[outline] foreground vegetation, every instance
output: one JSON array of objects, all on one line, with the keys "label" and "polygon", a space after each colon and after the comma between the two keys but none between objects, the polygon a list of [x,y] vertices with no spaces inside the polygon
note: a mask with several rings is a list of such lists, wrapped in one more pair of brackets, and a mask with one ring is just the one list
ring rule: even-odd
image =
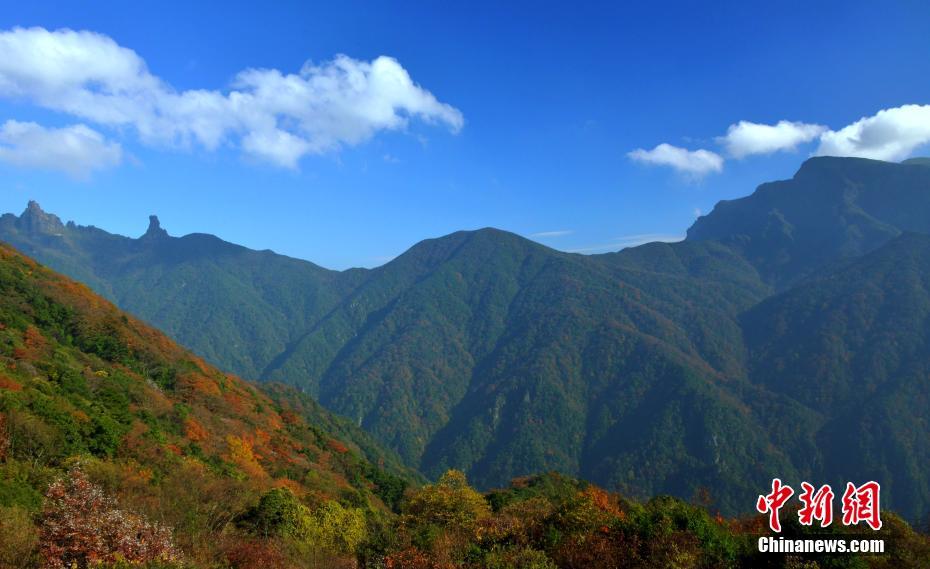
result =
[{"label": "foreground vegetation", "polygon": [[[370,567],[400,569],[488,568],[493,569],[623,568],[717,568],[762,567],[804,569],[833,568],[919,568],[930,564],[930,538],[913,531],[902,519],[886,512],[882,531],[831,528],[815,532],[797,524],[795,512],[785,512],[784,537],[885,539],[886,553],[873,555],[790,555],[757,553],[756,540],[765,533],[765,521],[758,517],[730,520],[711,515],[706,508],[663,496],[641,504],[555,473],[515,480],[509,488],[482,494],[470,487],[461,471],[449,471],[436,483],[408,491],[397,513],[384,516],[333,500],[312,506],[287,487],[271,489],[252,502],[240,502],[237,513],[219,518],[205,517],[204,522],[215,524],[210,535],[199,535],[200,543],[192,543],[186,529],[175,530],[123,509],[77,466],[50,487],[41,508],[33,513],[23,506],[4,506],[0,512],[0,567],[193,569],[199,567],[234,569],[290,569]],[[98,479],[107,470],[98,463],[92,463]],[[124,483],[115,492],[127,496]]]}]

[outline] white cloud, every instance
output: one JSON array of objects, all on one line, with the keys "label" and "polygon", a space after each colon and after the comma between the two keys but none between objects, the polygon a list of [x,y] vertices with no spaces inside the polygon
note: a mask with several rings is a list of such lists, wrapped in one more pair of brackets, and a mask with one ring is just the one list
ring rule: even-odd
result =
[{"label": "white cloud", "polygon": [[744,121],[729,126],[727,134],[717,139],[718,143],[722,144],[729,155],[735,158],[742,158],[749,155],[758,154],[770,154],[778,151],[795,150],[799,144],[814,140],[828,128],[820,125],[782,120],[774,125],[761,124]]},{"label": "white cloud", "polygon": [[32,122],[22,122],[7,120],[0,128],[0,161],[21,167],[57,170],[79,179],[88,177],[92,171],[114,166],[121,162],[123,153],[120,144],[106,141],[102,134],[82,124],[59,128],[47,128]]},{"label": "white cloud", "polygon": [[104,35],[86,31],[15,28],[0,34],[0,97],[23,100],[50,110],[66,113],[100,125],[133,128],[144,143],[187,147],[197,143],[210,151],[226,144],[238,146],[244,153],[286,168],[294,168],[303,156],[336,150],[343,146],[362,143],[380,131],[404,129],[411,119],[447,126],[453,133],[460,130],[465,122],[459,110],[436,99],[431,93],[415,83],[396,59],[382,56],[366,63],[343,55],[323,64],[306,63],[297,73],[284,73],[275,69],[246,69],[238,74],[227,91],[201,89],[178,91],[150,72],[141,56]]},{"label": "white cloud", "polygon": [[574,230],[556,230],[552,231],[546,231],[534,233],[529,236],[535,238],[550,238],[566,236],[572,234]]},{"label": "white cloud", "polygon": [[637,149],[627,154],[633,160],[649,164],[669,166],[685,174],[695,177],[701,177],[709,173],[722,171],[724,159],[714,152],[702,149],[693,151],[663,143],[651,150]]},{"label": "white cloud", "polygon": [[819,147],[816,151],[816,155],[851,156],[890,161],[896,161],[906,158],[918,147],[930,142],[930,105],[915,105],[911,104],[882,110],[870,117],[865,117],[837,131],[829,131],[822,134]]}]

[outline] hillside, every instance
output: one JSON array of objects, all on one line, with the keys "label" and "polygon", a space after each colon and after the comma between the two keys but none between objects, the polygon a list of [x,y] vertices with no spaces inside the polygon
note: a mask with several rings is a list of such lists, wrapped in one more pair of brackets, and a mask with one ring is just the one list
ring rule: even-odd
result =
[{"label": "hillside", "polygon": [[930,235],[904,234],[875,251],[850,262],[834,272],[806,282],[785,293],[762,302],[742,317],[750,355],[749,378],[766,389],[789,397],[817,413],[819,423],[815,430],[785,429],[809,448],[803,468],[813,477],[839,483],[844,476],[881,480],[883,489],[901,512],[912,518],[925,517],[930,506],[930,480],[925,471],[930,459],[930,427],[927,420],[930,398]]},{"label": "hillside", "polygon": [[[0,442],[0,502],[4,517],[23,511],[33,514],[40,510],[48,484],[76,464],[127,507],[171,528],[185,557],[206,563],[217,558],[236,540],[237,520],[273,488],[287,488],[310,506],[336,508],[360,519],[383,516],[397,503],[406,481],[362,458],[365,453],[377,458],[379,451],[361,436],[366,449],[336,437],[300,415],[302,410],[280,405],[254,386],[213,367],[80,285],[48,270],[6,246],[0,245]],[[318,408],[305,415],[324,417],[326,425],[339,422]],[[350,427],[341,431],[356,435]]]},{"label": "hillside", "polygon": [[[788,481],[816,475],[831,480],[875,471],[892,481],[888,502],[914,520],[930,511],[925,474],[901,454],[925,452],[910,424],[923,415],[905,399],[893,405],[869,449],[898,440],[895,453],[867,450],[854,466],[830,454],[854,432],[865,432],[875,421],[847,414],[848,407],[823,408],[815,398],[785,388],[781,381],[794,381],[853,405],[843,395],[905,368],[836,372],[845,361],[837,354],[808,350],[789,341],[807,337],[816,320],[799,322],[790,335],[763,314],[779,301],[842,272],[907,232],[930,233],[930,171],[923,166],[856,159],[818,158],[807,160],[793,179],[763,185],[749,197],[722,203],[695,223],[686,242],[650,244],[610,254],[587,256],[559,252],[498,229],[467,231],[421,242],[381,268],[336,272],[267,252],[251,251],[206,235],[169,237],[156,223],[138,240],[62,222],[32,204],[23,215],[0,217],[0,237],[50,263],[83,258],[71,271],[141,317],[163,327],[196,352],[233,371],[259,370],[256,378],[295,386],[364,430],[432,479],[450,467],[461,468],[481,488],[503,485],[515,477],[552,469],[579,476],[637,498],[667,493],[688,498],[708,488],[723,513],[745,512],[775,472]],[[835,301],[833,322],[855,317],[840,288],[827,288],[809,316],[815,320]],[[876,314],[888,318],[920,297],[901,296],[885,304],[875,299]],[[924,393],[919,373],[900,376],[903,392]],[[857,342],[859,331],[840,325],[829,333],[845,342]],[[930,352],[920,344],[900,357],[916,361]],[[772,375],[771,369],[790,370],[788,378]],[[859,280],[867,283],[871,266],[862,269]],[[818,363],[797,363],[798,352]]]},{"label": "hillside", "polygon": [[[733,460],[736,472],[721,474],[712,467],[716,454],[707,448],[710,435],[673,449],[650,439],[663,430],[659,424],[638,426],[646,433],[627,460],[640,460],[633,452],[653,454],[662,467],[654,478],[639,470],[654,467],[635,465],[618,477],[612,429],[620,420],[617,410],[603,404],[604,397],[624,398],[616,379],[644,365],[666,367],[681,385],[660,387],[679,397],[726,401],[714,379],[740,367],[729,346],[740,341],[738,324],[726,316],[756,301],[766,290],[747,265],[735,268],[748,274],[742,282],[660,272],[555,251],[505,232],[489,229],[425,241],[379,269],[325,275],[344,289],[323,294],[342,297],[323,316],[310,318],[289,334],[295,339],[265,366],[261,378],[300,386],[330,409],[352,419],[414,466],[435,477],[449,466],[463,467],[482,488],[504,483],[514,476],[554,468],[591,477],[641,496],[665,490],[688,496],[700,485],[719,487],[721,475],[749,490],[752,481],[763,475],[742,471],[746,461]],[[256,253],[210,238],[216,249],[211,252],[193,246],[195,236],[172,238],[155,228],[139,239],[112,237],[133,254],[115,258],[88,244],[72,254],[69,247],[100,230],[62,224],[33,204],[22,217],[5,216],[10,241],[28,250],[54,249],[47,257],[94,256],[85,266],[107,265],[107,286],[128,286],[141,293],[127,296],[123,306],[172,331],[175,296],[154,283],[180,279],[197,267],[206,297],[186,286],[177,303],[200,308],[183,311],[209,323],[227,322],[225,315],[253,310],[241,295],[219,294],[225,282],[214,269],[229,251],[238,251],[226,268],[244,282],[252,270],[247,263],[239,275],[234,269]],[[212,353],[213,338],[247,335],[262,343],[263,332],[251,319],[236,317],[240,327],[227,333],[208,326],[188,344],[201,353]],[[720,413],[735,425],[742,453],[768,447],[745,413]],[[707,266],[726,264],[734,256],[721,248],[699,245],[680,255],[682,262]],[[292,286],[275,265],[292,261],[265,253],[271,259],[264,280],[279,288]],[[655,402],[626,409],[659,422],[662,396]],[[605,360],[581,370],[574,363],[606,347]],[[64,231],[65,239],[48,235],[47,224]],[[706,473],[690,481],[686,473],[701,467]],[[762,453],[781,465],[785,460],[766,451]],[[601,378],[598,366],[615,366]],[[535,418],[551,417],[548,427]],[[649,385],[659,379],[647,373]]]},{"label": "hillside", "polygon": [[[754,546],[764,519],[760,516],[726,520],[703,507],[666,497],[640,502],[555,473],[515,479],[509,486],[481,495],[458,470],[445,472],[435,484],[405,490],[406,480],[367,462],[359,454],[375,455],[381,451],[363,439],[359,447],[332,437],[332,431],[359,438],[354,426],[322,410],[313,400],[282,385],[268,385],[269,398],[250,384],[212,367],[80,285],[58,275],[4,246],[0,246],[0,483],[0,567],[24,569],[71,567],[173,569],[316,569],[340,567],[590,568],[603,567],[794,567],[813,560],[831,567],[918,568],[930,560],[930,542],[891,512],[883,510],[884,528],[877,534],[863,528],[830,528],[828,535],[884,539],[895,545],[887,556],[823,555],[760,557]],[[786,518],[786,536],[809,536],[812,532]]]},{"label": "hillside", "polygon": [[120,307],[152,323],[211,362],[246,377],[257,378],[269,361],[280,353],[303,327],[326,313],[353,283],[353,272],[337,273],[313,264],[265,251],[254,251],[205,234],[193,234],[178,238],[169,236],[153,215],[147,230],[138,240],[111,234],[97,228],[62,223],[57,216],[43,212],[37,203],[31,202],[21,216],[5,215],[0,218],[0,239],[49,266],[84,283]]}]

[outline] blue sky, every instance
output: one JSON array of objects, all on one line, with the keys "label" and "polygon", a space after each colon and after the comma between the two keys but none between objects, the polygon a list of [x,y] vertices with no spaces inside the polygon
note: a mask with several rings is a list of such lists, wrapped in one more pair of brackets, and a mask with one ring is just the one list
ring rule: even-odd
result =
[{"label": "blue sky", "polygon": [[[681,236],[699,212],[708,212],[718,200],[746,195],[762,181],[790,177],[804,158],[817,153],[896,159],[927,152],[930,124],[930,4],[845,2],[621,3],[466,2],[359,2],[246,4],[245,3],[96,2],[92,7],[58,2],[9,3],[0,14],[0,209],[18,214],[30,198],[66,219],[133,236],[143,233],[151,212],[173,236],[202,231],[257,249],[267,248],[334,268],[379,265],[422,239],[464,229],[498,226],[563,250],[602,252],[645,240]],[[367,89],[356,98],[326,81],[343,73],[363,81]],[[52,65],[62,49],[87,48],[90,59],[80,65]],[[281,92],[290,75],[310,95],[285,99]],[[409,74],[410,85],[378,87],[381,77]],[[197,94],[224,107],[187,108]],[[81,97],[116,92],[111,106]],[[233,92],[249,92],[251,103],[233,106]],[[62,29],[93,33],[66,36]]]}]

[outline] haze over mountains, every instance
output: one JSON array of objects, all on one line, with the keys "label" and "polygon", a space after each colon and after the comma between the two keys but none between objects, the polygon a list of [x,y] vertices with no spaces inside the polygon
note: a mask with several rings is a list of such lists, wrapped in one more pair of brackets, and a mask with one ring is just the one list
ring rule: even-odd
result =
[{"label": "haze over mountains", "polygon": [[694,224],[683,243],[655,243],[611,254],[587,256],[558,252],[504,231],[484,229],[423,241],[383,267],[336,272],[267,251],[253,251],[203,233],[171,238],[153,217],[148,231],[137,240],[62,221],[31,203],[23,214],[0,217],[0,238],[42,262],[81,281],[221,367],[249,378],[288,383],[302,388],[329,409],[350,418],[424,474],[434,476],[449,467],[463,468],[478,486],[500,485],[517,475],[555,469],[639,496],[667,493],[688,497],[708,487],[723,512],[747,511],[773,476],[835,485],[875,478],[883,484],[883,501],[914,520],[930,511],[930,478],[923,467],[930,456],[930,430],[926,418],[930,379],[930,168],[920,161],[901,164],[846,158],[817,158],[806,161],[793,179],[763,185],[749,197],[722,203]]}]

